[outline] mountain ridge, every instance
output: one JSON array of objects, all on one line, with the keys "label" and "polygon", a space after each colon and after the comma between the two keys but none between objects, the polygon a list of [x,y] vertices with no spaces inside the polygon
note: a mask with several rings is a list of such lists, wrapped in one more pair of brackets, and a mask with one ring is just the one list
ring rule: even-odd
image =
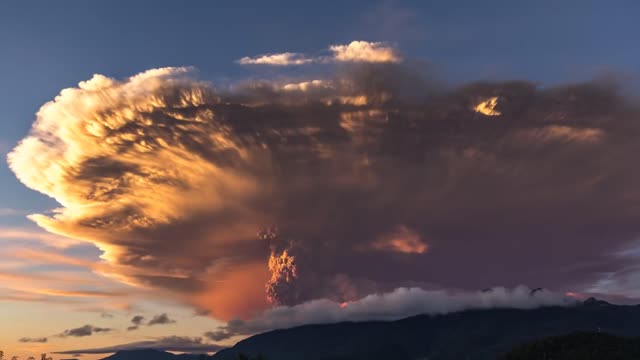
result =
[{"label": "mountain ridge", "polygon": [[327,324],[310,324],[284,329],[278,329],[251,336],[210,356],[187,354],[176,355],[158,350],[141,350],[121,351],[102,360],[234,360],[241,354],[251,357],[263,356],[266,360],[338,360],[383,359],[406,360],[420,358],[447,360],[452,359],[493,360],[519,346],[538,339],[578,332],[608,333],[619,336],[640,337],[640,305],[615,305],[592,297],[574,306],[549,306],[530,309],[497,308],[467,310],[453,313],[433,315],[423,314],[392,321],[349,321]]},{"label": "mountain ridge", "polygon": [[211,360],[231,360],[240,353],[252,356],[262,355],[271,360],[292,360],[303,358],[310,360],[386,359],[380,355],[395,349],[397,360],[424,357],[431,359],[493,359],[519,345],[542,337],[560,335],[577,331],[598,331],[627,336],[640,336],[640,307],[631,305],[615,305],[595,299],[568,307],[552,306],[533,309],[477,309],[441,315],[418,315],[395,321],[344,322],[318,325],[305,325],[288,329],[281,329],[255,335],[239,342],[231,348],[224,349],[212,356]]}]

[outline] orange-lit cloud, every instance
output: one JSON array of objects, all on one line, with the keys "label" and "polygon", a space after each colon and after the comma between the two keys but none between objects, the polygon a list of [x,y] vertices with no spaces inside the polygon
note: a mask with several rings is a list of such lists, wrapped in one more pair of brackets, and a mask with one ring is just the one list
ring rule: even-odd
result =
[{"label": "orange-lit cloud", "polygon": [[0,227],[0,241],[5,240],[12,240],[35,241],[57,248],[66,248],[75,245],[81,244],[82,242],[77,240],[41,231],[22,228],[10,227]]},{"label": "orange-lit cloud", "polygon": [[594,144],[603,140],[606,135],[603,130],[595,128],[585,128],[563,125],[548,125],[538,128],[523,130],[517,135],[522,141],[529,143],[556,142],[571,142],[589,144]]},{"label": "orange-lit cloud", "polygon": [[26,248],[21,248],[17,249],[14,249],[3,251],[3,253],[15,259],[23,260],[33,264],[50,264],[61,265],[76,266],[90,268],[94,263],[93,261],[49,251],[38,250]]},{"label": "orange-lit cloud", "polygon": [[86,258],[64,254],[65,249],[57,248],[20,247],[8,241],[5,247],[0,252],[1,257],[12,260],[3,261],[0,270],[0,278],[3,290],[0,301],[23,302],[38,302],[70,308],[77,310],[106,309],[121,309],[122,305],[140,298],[141,292],[132,290],[92,272],[95,263]]},{"label": "orange-lit cloud", "polygon": [[280,299],[278,297],[278,293],[282,291],[278,287],[286,286],[289,287],[296,281],[297,275],[295,257],[289,254],[287,249],[285,249],[280,253],[272,252],[269,258],[268,265],[269,270],[271,273],[271,277],[266,284],[267,290],[267,299],[274,304],[279,304]]},{"label": "orange-lit cloud", "polygon": [[269,272],[263,261],[242,265],[234,265],[215,277],[209,280],[206,286],[206,290],[197,295],[192,301],[201,309],[208,310],[208,313],[216,318],[229,320],[236,318],[248,318],[269,307],[265,294],[264,286],[269,276]]},{"label": "orange-lit cloud", "polygon": [[384,234],[374,242],[372,244],[372,249],[376,250],[396,252],[408,254],[423,254],[428,250],[428,246],[424,241],[421,235],[405,226],[399,226],[392,232]]},{"label": "orange-lit cloud", "polygon": [[333,59],[340,62],[358,62],[381,63],[395,63],[401,61],[401,58],[394,48],[380,42],[354,41],[346,45],[334,45],[330,46],[330,49],[333,53]]},{"label": "orange-lit cloud", "polygon": [[34,291],[34,293],[39,294],[51,296],[68,297],[97,297],[101,298],[106,297],[118,297],[123,296],[127,293],[123,292],[118,292],[96,291],[89,291],[67,290],[41,289]]},{"label": "orange-lit cloud", "polygon": [[497,116],[501,115],[501,112],[497,110],[499,99],[498,97],[492,97],[488,99],[483,101],[482,101],[475,106],[474,109],[477,112],[489,116]]},{"label": "orange-lit cloud", "polygon": [[[9,156],[10,166],[27,186],[53,197],[64,207],[53,216],[39,215],[30,216],[36,223],[54,234],[93,242],[104,251],[105,263],[94,266],[78,260],[23,250],[19,255],[37,260],[92,267],[104,274],[123,279],[130,278],[132,284],[187,282],[192,270],[189,266],[193,261],[191,249],[184,247],[176,252],[172,251],[164,255],[131,252],[133,244],[158,241],[135,233],[151,232],[156,228],[195,217],[204,212],[246,213],[238,204],[255,193],[258,179],[252,172],[253,162],[250,150],[239,146],[239,140],[224,123],[217,121],[212,110],[200,106],[216,104],[217,98],[210,88],[182,77],[186,69],[154,69],[121,83],[98,75],[74,89],[65,89],[55,101],[44,105],[30,135]],[[220,230],[210,232],[211,238],[221,246],[238,235]],[[231,158],[237,164],[235,171],[224,163]],[[199,261],[207,268],[210,258],[205,257]],[[155,109],[166,109],[165,114],[154,114]],[[179,258],[180,250],[187,257]],[[187,286],[197,288],[197,282]]]}]

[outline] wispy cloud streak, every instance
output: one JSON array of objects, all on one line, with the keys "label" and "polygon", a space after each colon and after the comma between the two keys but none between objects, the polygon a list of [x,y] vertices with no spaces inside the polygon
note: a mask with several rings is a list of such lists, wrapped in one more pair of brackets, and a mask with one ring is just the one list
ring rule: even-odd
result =
[{"label": "wispy cloud streak", "polygon": [[401,57],[393,46],[380,42],[353,41],[348,44],[340,45],[333,45],[328,48],[332,54],[312,57],[301,53],[294,53],[290,52],[282,53],[261,55],[254,57],[244,57],[236,61],[240,64],[245,65],[297,66],[295,65],[305,65],[317,63],[397,63],[402,61]]}]

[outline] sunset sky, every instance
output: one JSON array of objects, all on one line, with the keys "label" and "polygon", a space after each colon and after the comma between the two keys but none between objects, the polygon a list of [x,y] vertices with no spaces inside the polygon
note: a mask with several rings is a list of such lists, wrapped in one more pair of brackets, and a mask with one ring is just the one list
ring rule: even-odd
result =
[{"label": "sunset sky", "polygon": [[[568,293],[578,297],[594,295],[621,302],[639,302],[640,172],[636,166],[640,143],[638,15],[637,1],[314,1],[0,1],[0,320],[0,350],[23,357],[62,351],[55,358],[95,359],[120,349],[151,347],[179,352],[213,352],[251,334],[279,327],[347,319],[395,318],[421,311],[444,312],[474,306],[564,304]],[[530,300],[530,288],[546,288]]]}]

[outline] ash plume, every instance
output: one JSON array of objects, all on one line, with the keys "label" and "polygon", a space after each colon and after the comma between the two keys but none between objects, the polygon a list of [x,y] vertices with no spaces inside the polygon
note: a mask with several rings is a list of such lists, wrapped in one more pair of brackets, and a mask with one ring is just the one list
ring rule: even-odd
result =
[{"label": "ash plume", "polygon": [[[103,251],[102,261],[94,265],[94,271],[135,286],[161,290],[218,318],[250,317],[275,304],[296,305],[320,298],[340,303],[403,287],[479,289],[497,285],[538,284],[558,291],[589,288],[604,274],[612,274],[611,281],[631,281],[635,276],[616,279],[616,271],[634,260],[610,255],[633,244],[640,228],[637,219],[640,196],[640,172],[634,164],[640,145],[640,109],[613,84],[598,81],[544,88],[528,81],[484,82],[452,87],[434,79],[431,71],[408,60],[401,62],[362,63],[346,62],[325,78],[251,81],[229,88],[215,88],[212,84],[195,79],[189,68],[153,69],[120,81],[99,74],[61,93],[39,110],[31,131],[8,155],[9,166],[23,184],[57,200],[62,208],[54,214],[33,214],[29,218],[52,233],[93,243]],[[254,235],[267,224],[278,224],[278,239],[262,241]]]},{"label": "ash plume", "polygon": [[303,255],[296,253],[296,243],[291,240],[281,240],[277,226],[271,226],[259,232],[258,235],[259,239],[268,242],[270,252],[268,262],[268,268],[271,275],[265,286],[267,300],[274,305],[287,305],[296,303],[300,294],[298,280],[298,258]]}]

